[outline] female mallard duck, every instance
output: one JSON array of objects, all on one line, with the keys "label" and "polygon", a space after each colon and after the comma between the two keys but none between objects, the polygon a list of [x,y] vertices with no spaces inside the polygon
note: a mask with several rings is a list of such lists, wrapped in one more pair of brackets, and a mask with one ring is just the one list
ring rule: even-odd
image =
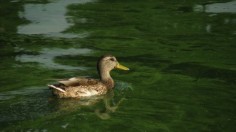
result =
[{"label": "female mallard duck", "polygon": [[70,98],[68,97],[75,98],[80,98],[87,97],[91,96],[98,95],[106,94],[108,90],[113,88],[114,86],[114,82],[110,75],[110,71],[116,68],[119,69],[125,70],[129,70],[130,69],[118,63],[117,59],[114,56],[110,55],[105,55],[100,58],[97,64],[97,68],[100,78],[100,80],[94,79],[84,78],[76,77],[65,80],[59,81],[59,84],[49,85],[48,84],[49,88],[52,88],[54,94],[60,98]]}]

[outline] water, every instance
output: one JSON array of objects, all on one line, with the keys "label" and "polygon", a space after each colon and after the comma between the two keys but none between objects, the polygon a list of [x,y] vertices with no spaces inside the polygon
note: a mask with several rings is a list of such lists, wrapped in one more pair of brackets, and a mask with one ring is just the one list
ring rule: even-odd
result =
[{"label": "water", "polygon": [[[225,1],[221,0],[213,1],[194,0],[174,2],[170,0],[163,1],[159,0],[153,1],[126,0],[74,1],[55,0],[51,1],[41,0],[43,1],[0,1],[0,85],[0,131],[130,131],[147,132],[151,131],[182,132],[196,131],[235,132],[236,104],[236,45],[236,26],[235,1]],[[104,54],[114,54],[120,63],[130,68],[129,72],[114,70],[112,76],[116,82],[115,90],[101,97],[95,97],[88,100],[64,99],[56,99],[46,85],[52,83],[59,79],[77,76],[86,76],[97,78],[96,63],[97,59]]]},{"label": "water", "polygon": [[[53,48],[44,48],[41,52],[40,50],[39,55],[26,55],[28,54],[19,55],[15,57],[16,61],[25,62],[36,62],[40,64],[41,64],[42,67],[54,69],[74,70],[78,69],[82,70],[87,68],[86,67],[82,67],[78,66],[77,67],[73,66],[69,66],[60,64],[54,62],[54,59],[59,56],[72,56],[84,54],[90,54],[88,53],[92,51],[89,49],[85,49],[79,48],[81,49],[71,48],[67,49]],[[25,50],[23,49],[17,49],[17,47],[16,46],[16,51],[19,50]]]},{"label": "water", "polygon": [[64,0],[55,0],[57,1],[52,1],[48,3],[40,4],[25,4],[24,6],[24,10],[23,12],[19,11],[19,17],[22,18],[29,20],[32,23],[24,25],[26,24],[19,25],[17,29],[17,33],[22,34],[42,34],[53,37],[54,36],[58,37],[71,38],[77,37],[86,35],[84,34],[86,33],[77,34],[77,35],[72,33],[62,34],[63,31],[73,24],[68,22],[69,17],[66,17],[66,7],[71,4],[81,4],[93,1],[91,0],[72,0],[68,1]]}]

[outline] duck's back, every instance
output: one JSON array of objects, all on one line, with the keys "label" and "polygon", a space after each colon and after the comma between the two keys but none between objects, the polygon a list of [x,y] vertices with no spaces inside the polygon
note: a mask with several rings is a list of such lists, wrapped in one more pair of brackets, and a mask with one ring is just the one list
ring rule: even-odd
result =
[{"label": "duck's back", "polygon": [[62,98],[66,98],[70,97],[77,98],[90,97],[90,96],[106,94],[107,93],[107,89],[106,85],[105,85],[101,82],[99,80],[88,78],[75,77],[67,80],[62,80],[58,82],[60,83],[53,85],[49,85],[50,88],[53,88],[53,93],[59,97]]}]

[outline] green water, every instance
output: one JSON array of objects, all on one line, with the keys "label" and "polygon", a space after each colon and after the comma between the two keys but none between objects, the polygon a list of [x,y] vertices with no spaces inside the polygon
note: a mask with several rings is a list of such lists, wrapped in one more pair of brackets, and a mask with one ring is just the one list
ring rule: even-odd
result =
[{"label": "green water", "polygon": [[[73,0],[69,1],[57,0],[50,1],[44,0],[35,1],[31,0],[5,0],[0,2],[0,117],[0,131],[70,131],[93,132],[100,131],[171,132],[202,132],[236,132],[236,114],[236,5],[236,1],[218,0],[211,1],[199,0],[180,0],[176,3],[172,0],[102,0],[98,1],[90,0]],[[97,78],[96,65],[97,58],[105,54],[112,54],[116,56],[120,63],[130,68],[130,72],[113,70],[112,76],[117,83],[114,91],[102,97],[86,100],[64,99],[55,99],[46,85],[55,82],[55,79],[67,78],[75,76],[86,76]]]}]

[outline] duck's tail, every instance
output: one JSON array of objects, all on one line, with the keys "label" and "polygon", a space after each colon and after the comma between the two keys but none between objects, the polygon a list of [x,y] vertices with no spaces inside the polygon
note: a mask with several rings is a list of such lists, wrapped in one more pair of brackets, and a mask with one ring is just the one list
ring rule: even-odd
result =
[{"label": "duck's tail", "polygon": [[66,93],[66,91],[59,87],[57,87],[53,85],[48,85],[49,88],[52,88],[64,93],[65,91]]}]

